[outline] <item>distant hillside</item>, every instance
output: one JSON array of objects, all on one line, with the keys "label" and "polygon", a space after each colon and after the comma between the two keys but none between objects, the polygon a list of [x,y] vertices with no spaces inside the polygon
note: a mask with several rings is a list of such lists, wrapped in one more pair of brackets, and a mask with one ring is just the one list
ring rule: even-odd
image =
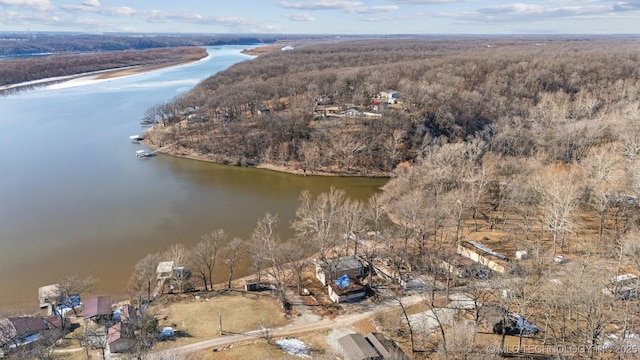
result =
[{"label": "distant hillside", "polygon": [[275,42],[278,38],[270,36],[221,35],[200,35],[196,34],[190,35],[162,34],[108,34],[104,35],[75,33],[0,33],[0,58],[7,57],[22,57],[32,55],[47,54],[100,52],[126,50],[140,50],[156,48],[191,46],[240,45],[246,45]]}]

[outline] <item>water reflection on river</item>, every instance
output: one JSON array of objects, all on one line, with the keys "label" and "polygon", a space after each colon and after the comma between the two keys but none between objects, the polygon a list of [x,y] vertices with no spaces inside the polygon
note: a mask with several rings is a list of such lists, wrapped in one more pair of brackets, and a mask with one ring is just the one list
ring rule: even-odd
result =
[{"label": "water reflection on river", "polygon": [[300,192],[306,188],[316,194],[327,190],[332,186],[343,189],[352,197],[366,199],[386,181],[382,179],[297,176],[262,170],[231,167],[162,155],[142,160],[134,156],[139,146],[128,143],[127,137],[140,132],[139,120],[147,108],[187,90],[203,78],[247,58],[239,53],[240,47],[210,48],[211,58],[197,63],[151,73],[79,86],[41,89],[0,98],[0,290],[0,310],[21,307],[36,308],[37,287],[51,283],[66,275],[93,276],[100,279],[98,294],[122,295],[135,262],[149,253],[163,250],[171,244],[179,242],[189,246],[199,241],[201,235],[216,228],[224,228],[233,236],[248,237],[258,219],[267,212],[280,214],[283,236],[290,236],[288,225],[294,215]]}]

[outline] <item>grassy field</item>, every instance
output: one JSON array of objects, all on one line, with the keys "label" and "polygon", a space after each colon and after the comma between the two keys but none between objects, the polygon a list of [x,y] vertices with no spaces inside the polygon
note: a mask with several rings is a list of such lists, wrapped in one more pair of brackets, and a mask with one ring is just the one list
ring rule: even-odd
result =
[{"label": "grassy field", "polygon": [[[172,326],[179,335],[176,340],[167,343],[168,347],[196,342],[220,336],[219,325],[219,316],[222,315],[222,329],[225,334],[241,333],[266,327],[278,327],[284,325],[288,322],[283,311],[269,292],[221,291],[217,292],[199,293],[199,300],[193,295],[166,295],[152,306],[151,310],[155,313],[159,321],[159,327]],[[161,348],[164,344],[159,344]]]}]

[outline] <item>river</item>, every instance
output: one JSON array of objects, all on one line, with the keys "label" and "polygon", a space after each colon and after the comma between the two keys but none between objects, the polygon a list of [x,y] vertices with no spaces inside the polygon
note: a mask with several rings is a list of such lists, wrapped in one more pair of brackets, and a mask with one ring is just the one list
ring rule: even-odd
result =
[{"label": "river", "polygon": [[[292,234],[288,226],[293,218],[300,192],[306,189],[317,195],[335,185],[353,198],[367,199],[385,183],[385,179],[300,176],[264,170],[232,167],[162,155],[145,159],[137,159],[134,152],[144,147],[129,142],[128,137],[141,132],[140,120],[146,109],[188,90],[201,80],[238,62],[252,58],[240,53],[241,46],[208,47],[210,56],[196,63],[125,77],[96,81],[74,81],[0,97],[0,311],[37,310],[37,288],[69,275],[99,278],[96,295],[124,296],[128,279],[136,262],[147,254],[164,250],[173,243],[182,243],[190,248],[201,239],[201,235],[222,227],[232,236],[249,237],[258,219],[268,212],[280,215],[283,238]],[[219,268],[216,278],[221,281],[226,274]],[[246,274],[248,269],[241,269],[239,275]]]}]

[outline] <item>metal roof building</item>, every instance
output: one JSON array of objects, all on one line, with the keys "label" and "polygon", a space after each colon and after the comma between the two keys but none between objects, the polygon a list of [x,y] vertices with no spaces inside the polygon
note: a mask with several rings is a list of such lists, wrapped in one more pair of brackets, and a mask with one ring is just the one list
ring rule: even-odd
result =
[{"label": "metal roof building", "polygon": [[112,302],[111,297],[107,296],[102,296],[100,297],[92,298],[85,302],[84,307],[84,312],[83,316],[85,320],[100,316],[111,316],[112,312]]}]

